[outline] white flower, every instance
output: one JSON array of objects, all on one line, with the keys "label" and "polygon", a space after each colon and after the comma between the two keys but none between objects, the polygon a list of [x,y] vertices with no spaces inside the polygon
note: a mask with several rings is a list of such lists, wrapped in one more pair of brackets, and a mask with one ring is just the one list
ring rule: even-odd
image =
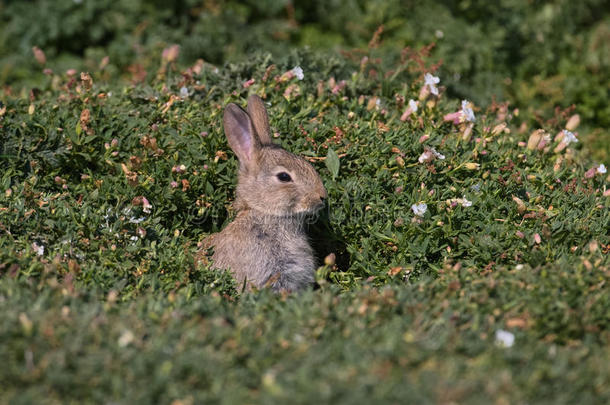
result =
[{"label": "white flower", "polygon": [[562,142],[566,145],[567,145],[573,142],[573,143],[577,143],[579,141],[578,140],[575,135],[571,131],[565,130],[563,130],[563,134],[564,136]]},{"label": "white flower", "polygon": [[118,340],[118,344],[120,347],[124,347],[132,343],[135,337],[133,333],[129,330],[125,330],[121,335]]},{"label": "white flower", "polygon": [[466,121],[474,122],[475,120],[475,116],[473,111],[471,107],[470,108],[470,103],[466,100],[462,100],[462,107],[461,111],[464,119]]},{"label": "white flower", "polygon": [[434,76],[430,73],[426,73],[424,77],[425,83],[429,88],[430,92],[435,95],[439,94],[438,90],[436,86],[440,81],[439,77]]},{"label": "white flower", "polygon": [[44,246],[42,245],[39,246],[35,241],[32,245],[33,250],[35,251],[38,256],[42,256],[44,254],[44,250],[45,250]]},{"label": "white flower", "polygon": [[444,160],[445,158],[445,156],[438,152],[433,148],[430,148],[430,150],[434,155],[434,156],[440,160]]},{"label": "white flower", "polygon": [[423,203],[418,203],[420,204],[413,204],[411,207],[411,208],[413,212],[416,216],[423,217],[425,213],[427,210],[427,204]]},{"label": "white flower", "polygon": [[291,71],[298,80],[302,80],[304,79],[304,75],[303,70],[300,66],[295,66]]},{"label": "white flower", "polygon": [[189,93],[188,88],[184,86],[180,88],[180,97],[184,98],[188,97]]},{"label": "white flower", "polygon": [[602,174],[604,174],[608,171],[603,163],[599,165],[597,169],[596,168],[597,173]]},{"label": "white flower", "polygon": [[429,162],[435,158],[440,160],[444,160],[445,156],[438,152],[433,148],[426,148],[424,152],[422,153],[418,159],[419,163]]},{"label": "white flower", "polygon": [[135,224],[138,224],[146,220],[146,217],[143,217],[137,218],[134,216],[133,216],[128,219],[128,222]]},{"label": "white flower", "polygon": [[432,159],[432,154],[430,150],[425,150],[420,156],[418,159],[419,164],[420,163],[423,163]]},{"label": "white flower", "polygon": [[468,207],[472,206],[472,201],[467,200],[465,196],[463,196],[460,202],[463,207]]},{"label": "white flower", "polygon": [[408,105],[412,112],[416,112],[418,109],[418,104],[415,100],[411,99],[410,99],[408,103]]},{"label": "white flower", "polygon": [[502,346],[508,348],[513,346],[515,338],[514,334],[510,332],[503,330],[497,330],[495,335],[496,341],[496,343],[500,346]]}]

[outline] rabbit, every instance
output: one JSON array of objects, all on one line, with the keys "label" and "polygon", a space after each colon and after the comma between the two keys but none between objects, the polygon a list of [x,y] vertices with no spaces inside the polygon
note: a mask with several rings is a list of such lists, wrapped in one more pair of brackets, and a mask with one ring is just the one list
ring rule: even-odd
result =
[{"label": "rabbit", "polygon": [[234,207],[237,213],[236,218],[220,232],[209,236],[203,242],[204,249],[213,248],[212,267],[230,270],[237,282],[249,289],[269,287],[276,292],[292,292],[305,289],[313,284],[316,262],[304,228],[305,218],[319,211],[325,204],[327,192],[318,173],[309,162],[272,143],[268,115],[262,99],[254,94],[247,99],[247,112],[234,103],[228,104],[224,111],[223,123],[228,142],[240,162]]}]

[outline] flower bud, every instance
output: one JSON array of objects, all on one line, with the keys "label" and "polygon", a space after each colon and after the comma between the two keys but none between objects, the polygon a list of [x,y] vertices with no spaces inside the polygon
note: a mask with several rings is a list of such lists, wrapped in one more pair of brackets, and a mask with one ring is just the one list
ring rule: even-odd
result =
[{"label": "flower bud", "polygon": [[566,125],[566,129],[569,131],[573,131],[579,126],[580,122],[580,118],[579,114],[573,114],[569,119]]}]

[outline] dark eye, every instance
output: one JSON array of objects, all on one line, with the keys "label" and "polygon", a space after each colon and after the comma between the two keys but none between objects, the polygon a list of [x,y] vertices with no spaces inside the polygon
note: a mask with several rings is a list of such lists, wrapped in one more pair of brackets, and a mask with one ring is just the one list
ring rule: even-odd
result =
[{"label": "dark eye", "polygon": [[277,178],[282,182],[288,182],[292,181],[292,179],[290,175],[288,173],[284,172],[281,172],[277,174]]}]

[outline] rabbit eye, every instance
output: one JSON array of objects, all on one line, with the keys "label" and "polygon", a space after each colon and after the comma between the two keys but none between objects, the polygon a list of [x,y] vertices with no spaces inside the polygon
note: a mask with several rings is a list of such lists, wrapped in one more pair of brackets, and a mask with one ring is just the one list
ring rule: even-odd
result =
[{"label": "rabbit eye", "polygon": [[288,173],[284,172],[281,172],[276,175],[276,177],[282,182],[288,182],[292,181],[292,179],[290,175]]}]

